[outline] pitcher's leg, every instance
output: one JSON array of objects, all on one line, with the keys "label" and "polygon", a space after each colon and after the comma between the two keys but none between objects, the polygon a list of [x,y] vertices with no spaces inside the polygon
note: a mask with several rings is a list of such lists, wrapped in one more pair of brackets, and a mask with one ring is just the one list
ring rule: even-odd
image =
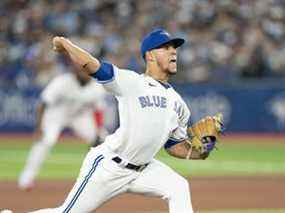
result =
[{"label": "pitcher's leg", "polygon": [[166,165],[156,160],[155,160],[142,171],[140,175],[130,186],[128,190],[129,192],[140,193],[145,195],[154,196],[158,196],[168,201],[170,213],[193,213],[190,193],[190,189],[188,181]]},{"label": "pitcher's leg", "polygon": [[79,176],[77,179],[75,184],[64,202],[60,207],[52,209],[44,209],[36,211],[38,213],[43,213],[47,212],[56,213],[77,213],[90,212],[97,209],[99,207],[105,202],[113,197],[126,191],[126,184],[130,182],[133,179],[132,174],[121,170],[121,168],[116,168],[112,165],[118,166],[105,155],[100,153],[101,146],[99,146],[90,150],[85,159],[81,168]]},{"label": "pitcher's leg", "polygon": [[66,199],[62,205],[56,208],[41,209],[33,212],[34,213],[48,213],[46,212],[55,213],[76,213],[89,212],[96,208],[96,207],[100,205],[100,200],[104,198],[100,192],[102,185],[100,180],[101,180],[99,169],[102,165],[103,158],[105,157],[101,154],[97,153],[93,154],[90,150],[83,163],[81,168],[80,173],[73,187],[69,193]]},{"label": "pitcher's leg", "polygon": [[99,154],[93,157],[88,156],[84,162],[78,178],[74,186],[64,203],[61,207],[63,213],[72,212],[88,212],[92,210],[97,208],[101,203],[104,198],[104,194],[102,194],[102,179],[103,177],[101,173],[102,171],[102,163],[104,156]]}]

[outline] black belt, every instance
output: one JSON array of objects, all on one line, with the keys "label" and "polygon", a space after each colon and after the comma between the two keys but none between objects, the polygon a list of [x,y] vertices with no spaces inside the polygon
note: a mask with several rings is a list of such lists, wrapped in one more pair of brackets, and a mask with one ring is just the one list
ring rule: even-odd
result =
[{"label": "black belt", "polygon": [[[124,166],[126,168],[137,171],[141,171],[149,164],[140,165],[140,166],[129,163],[128,164]],[[122,160],[121,158],[117,156],[117,157],[112,158],[112,160],[119,164],[123,161]]]}]

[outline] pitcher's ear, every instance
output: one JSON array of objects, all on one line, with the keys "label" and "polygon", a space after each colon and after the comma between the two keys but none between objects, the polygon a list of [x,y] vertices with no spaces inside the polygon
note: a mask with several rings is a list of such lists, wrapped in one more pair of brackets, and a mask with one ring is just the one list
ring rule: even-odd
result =
[{"label": "pitcher's ear", "polygon": [[148,51],[145,53],[145,57],[146,61],[155,61],[155,57],[152,51]]}]

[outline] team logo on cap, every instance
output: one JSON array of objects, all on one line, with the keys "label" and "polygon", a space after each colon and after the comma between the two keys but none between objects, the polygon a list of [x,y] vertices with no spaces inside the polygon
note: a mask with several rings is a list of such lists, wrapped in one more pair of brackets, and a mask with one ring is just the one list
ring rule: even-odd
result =
[{"label": "team logo on cap", "polygon": [[161,31],[160,34],[165,35],[169,37],[170,37],[170,34],[169,33],[165,31]]}]

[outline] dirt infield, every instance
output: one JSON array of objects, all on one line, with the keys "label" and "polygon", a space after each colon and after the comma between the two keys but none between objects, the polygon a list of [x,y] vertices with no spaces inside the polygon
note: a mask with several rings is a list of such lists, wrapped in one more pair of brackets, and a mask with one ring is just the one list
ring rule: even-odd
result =
[{"label": "dirt infield", "polygon": [[[245,177],[215,178],[194,178],[189,181],[191,185],[192,200],[195,211],[209,209],[222,209],[263,208],[285,208],[285,176],[281,177]],[[17,189],[15,182],[7,181],[0,181],[0,209],[11,209],[15,212],[26,212],[30,210],[47,207],[54,207],[62,202],[72,185],[72,181],[44,181],[38,182],[37,186],[32,192],[22,192]],[[125,194],[112,200],[100,208],[96,213],[150,213],[167,212],[167,207],[166,203],[158,198],[147,198],[142,196]]]}]

